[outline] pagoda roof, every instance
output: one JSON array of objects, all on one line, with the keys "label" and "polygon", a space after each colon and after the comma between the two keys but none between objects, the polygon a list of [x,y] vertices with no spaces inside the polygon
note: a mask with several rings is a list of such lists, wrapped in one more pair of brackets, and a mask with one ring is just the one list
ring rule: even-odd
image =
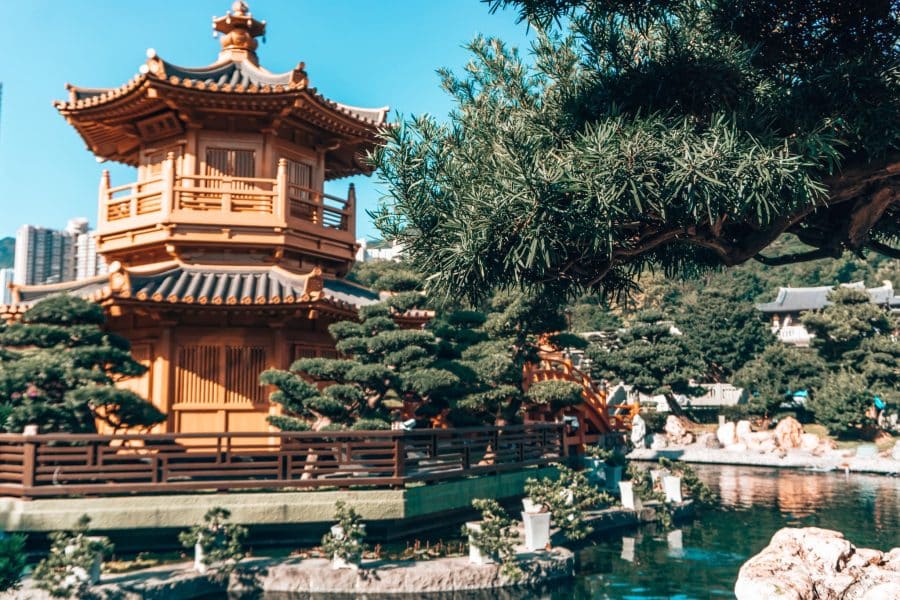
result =
[{"label": "pagoda roof", "polygon": [[370,171],[369,167],[354,157],[377,143],[379,130],[387,124],[388,107],[360,108],[331,100],[310,86],[304,62],[284,73],[274,73],[258,64],[255,37],[265,34],[265,22],[253,18],[244,2],[236,2],[231,13],[213,20],[215,30],[223,33],[222,50],[214,63],[199,67],[186,67],[161,59],[153,49],[147,51],[147,60],[131,80],[118,87],[98,88],[67,85],[69,97],[53,104],[77,130],[93,153],[101,158],[137,166],[141,142],[176,134],[188,123],[198,123],[203,115],[232,118],[237,115],[250,120],[248,127],[259,129],[299,128],[321,132],[322,145],[342,146],[343,163],[329,167],[328,179]]},{"label": "pagoda roof", "polygon": [[[765,313],[794,313],[812,310],[819,310],[830,304],[828,296],[835,286],[797,287],[780,287],[775,301],[755,305],[758,310]],[[841,285],[842,286],[866,291],[869,295],[871,303],[892,308],[900,308],[900,296],[896,296],[891,282],[885,281],[882,286],[866,289],[864,282],[860,281]]]},{"label": "pagoda roof", "polygon": [[0,313],[13,314],[22,312],[39,300],[59,294],[70,294],[98,302],[115,299],[170,305],[208,305],[212,306],[285,305],[308,303],[320,303],[349,312],[379,301],[379,296],[376,292],[340,279],[323,276],[317,269],[305,274],[294,273],[277,266],[236,267],[215,265],[189,265],[174,261],[146,269],[127,269],[115,263],[109,274],[86,279],[50,285],[13,286],[16,304],[0,307]]}]

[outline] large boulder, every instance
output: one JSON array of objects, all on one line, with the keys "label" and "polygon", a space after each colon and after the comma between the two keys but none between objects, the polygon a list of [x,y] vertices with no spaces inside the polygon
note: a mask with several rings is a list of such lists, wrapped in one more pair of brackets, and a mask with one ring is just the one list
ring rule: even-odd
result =
[{"label": "large boulder", "polygon": [[664,428],[668,442],[673,445],[688,445],[694,442],[694,436],[688,429],[690,423],[687,419],[673,415],[668,415]]},{"label": "large boulder", "polygon": [[752,432],[751,423],[747,420],[742,420],[737,422],[735,434],[739,442],[744,442],[744,438]]},{"label": "large boulder", "polygon": [[771,431],[762,431],[758,432],[751,432],[742,437],[742,442],[747,445],[748,450],[763,453],[770,453],[776,451],[778,448],[774,433]]},{"label": "large boulder", "polygon": [[717,438],[717,435],[711,432],[703,432],[698,435],[696,441],[697,445],[705,448],[716,449],[722,448],[723,446]]},{"label": "large boulder", "polygon": [[797,448],[801,446],[801,438],[803,434],[803,427],[795,418],[788,416],[779,421],[774,431],[775,441],[780,448],[787,450]]},{"label": "large boulder", "polygon": [[736,434],[736,427],[734,422],[726,422],[718,427],[716,434],[717,439],[722,446],[730,446],[735,444],[739,441]]},{"label": "large boulder", "polygon": [[891,452],[891,457],[895,460],[896,460],[900,461],[900,441],[896,442]]},{"label": "large boulder", "polygon": [[874,590],[891,592],[900,587],[900,547],[888,553],[853,546],[840,532],[816,528],[785,528],[775,533],[768,546],[741,567],[735,587],[735,593],[738,600],[770,599],[775,600],[803,600],[814,598],[821,600],[855,600],[898,597],[874,595]]},{"label": "large boulder", "polygon": [[820,439],[816,434],[810,433],[805,433],[801,435],[800,444],[800,448],[807,451],[814,451],[818,447],[820,443]]}]

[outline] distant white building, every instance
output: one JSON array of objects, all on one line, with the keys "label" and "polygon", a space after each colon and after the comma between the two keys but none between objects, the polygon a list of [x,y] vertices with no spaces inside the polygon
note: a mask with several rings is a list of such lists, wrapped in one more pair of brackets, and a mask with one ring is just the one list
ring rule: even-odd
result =
[{"label": "distant white building", "polygon": [[[802,288],[780,287],[775,301],[756,305],[757,309],[771,318],[771,332],[782,342],[803,347],[809,346],[814,335],[808,332],[799,319],[802,314],[811,310],[819,310],[830,304],[828,296],[835,286],[819,286]],[[900,297],[895,294],[892,283],[886,280],[878,287],[866,289],[863,281],[840,285],[842,286],[864,290],[869,294],[871,302],[891,311],[900,311]]]},{"label": "distant white building", "polygon": [[[687,396],[676,393],[675,398],[679,405],[685,408],[710,409],[737,405],[748,402],[748,394],[745,389],[736,387],[727,383],[707,383],[699,384],[693,383],[696,387],[704,389],[705,393],[698,396]],[[637,392],[633,386],[621,383],[609,388],[608,403],[613,404],[638,403],[644,406],[653,406],[657,412],[669,412],[669,407],[664,395],[651,396]]]},{"label": "distant white building", "polygon": [[356,262],[366,262],[374,260],[397,261],[401,260],[403,251],[403,246],[395,241],[390,242],[380,241],[369,242],[363,239],[357,240],[358,248],[356,255]]},{"label": "distant white building", "polygon": [[13,281],[18,285],[36,285],[57,283],[94,276],[105,272],[105,263],[97,254],[94,239],[90,232],[87,219],[79,218],[70,220],[65,229],[61,231],[32,225],[24,225],[18,230],[16,238]]},{"label": "distant white building", "polygon": [[0,271],[0,304],[7,305],[12,303],[12,298],[10,286],[13,282],[14,276],[14,268],[2,268]]}]

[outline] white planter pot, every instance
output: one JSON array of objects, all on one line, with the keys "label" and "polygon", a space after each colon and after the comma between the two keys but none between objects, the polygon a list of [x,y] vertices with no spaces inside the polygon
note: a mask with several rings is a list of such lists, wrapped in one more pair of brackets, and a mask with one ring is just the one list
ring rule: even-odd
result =
[{"label": "white planter pot", "polygon": [[683,502],[681,490],[681,478],[674,476],[665,476],[663,479],[663,484],[665,496],[667,502],[679,503]]},{"label": "white planter pot", "polygon": [[606,485],[606,489],[612,491],[616,490],[620,481],[621,481],[623,472],[623,467],[619,466],[610,467],[605,465],[604,469]]},{"label": "white planter pot", "polygon": [[633,487],[633,483],[629,481],[619,481],[619,486],[621,502],[623,507],[628,510],[640,510],[642,506],[640,499],[636,497]]},{"label": "white planter pot", "polygon": [[551,513],[547,512],[541,513],[534,513],[522,512],[525,535],[525,547],[530,551],[542,550],[546,548],[550,541],[550,531]]},{"label": "white planter pot", "polygon": [[195,544],[194,553],[194,570],[200,574],[204,574],[208,571],[209,567],[204,561],[205,555],[202,547],[199,542]]},{"label": "white planter pot", "polygon": [[537,503],[530,498],[522,498],[523,509],[525,513],[539,513],[543,512],[544,508],[542,504]]},{"label": "white planter pot", "polygon": [[[473,543],[472,538],[470,533],[469,540],[469,562],[478,565],[485,565],[494,563],[492,559]],[[481,532],[481,522],[467,522],[465,525],[469,532]]]}]

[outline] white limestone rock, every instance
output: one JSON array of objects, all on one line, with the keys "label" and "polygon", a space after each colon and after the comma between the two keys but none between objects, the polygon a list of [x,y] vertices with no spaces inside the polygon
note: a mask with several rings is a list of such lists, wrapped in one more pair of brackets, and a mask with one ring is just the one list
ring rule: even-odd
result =
[{"label": "white limestone rock", "polygon": [[647,433],[647,429],[645,421],[639,414],[635,414],[632,420],[632,427],[630,437],[632,444],[637,448],[641,448],[645,447],[645,440]]},{"label": "white limestone rock", "polygon": [[788,450],[800,447],[801,443],[801,439],[804,434],[802,425],[793,417],[788,416],[780,420],[774,430],[774,437],[778,446],[783,449]]},{"label": "white limestone rock", "polygon": [[735,434],[737,438],[738,442],[744,442],[744,438],[752,432],[751,423],[747,420],[742,420],[737,422]]},{"label": "white limestone rock", "polygon": [[719,442],[722,446],[727,447],[735,444],[739,442],[736,432],[736,426],[734,422],[727,422],[719,426],[716,432],[716,436]]},{"label": "white limestone rock", "polygon": [[755,600],[763,598],[775,600],[804,600],[810,598],[825,600],[854,600],[897,597],[873,595],[875,590],[891,591],[900,585],[900,547],[886,554],[870,549],[857,549],[839,532],[817,528],[786,528],[775,533],[768,546],[741,567],[735,587],[737,600]]},{"label": "white limestone rock", "polygon": [[811,433],[803,433],[800,440],[800,448],[807,451],[811,452],[815,450],[819,445],[820,441],[819,437],[815,434]]},{"label": "white limestone rock", "polygon": [[896,460],[900,461],[900,441],[896,442],[891,452],[891,457],[895,460]]}]

